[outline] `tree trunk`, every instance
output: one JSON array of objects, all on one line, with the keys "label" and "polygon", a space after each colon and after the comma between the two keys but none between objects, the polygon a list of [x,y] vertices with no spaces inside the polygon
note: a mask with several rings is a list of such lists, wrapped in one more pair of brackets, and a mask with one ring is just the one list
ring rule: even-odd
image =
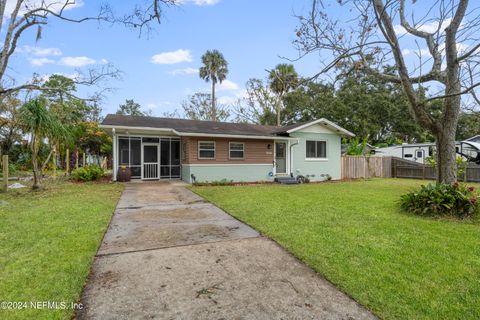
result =
[{"label": "tree trunk", "polygon": [[446,126],[436,134],[436,157],[437,155],[436,164],[436,179],[437,183],[452,183],[457,181],[457,169],[456,156],[455,133],[455,128],[447,127]]},{"label": "tree trunk", "polygon": [[41,172],[43,172],[46,168],[47,165],[55,151],[55,147],[52,147],[52,148],[49,153],[45,161],[42,165],[41,168]]},{"label": "tree trunk", "polygon": [[212,81],[212,103],[211,116],[211,120],[213,121],[217,121],[216,116],[216,107],[215,90],[215,81]]},{"label": "tree trunk", "polygon": [[31,145],[32,157],[32,161],[33,181],[32,190],[37,190],[41,188],[41,173],[39,167],[38,160],[37,155],[38,157],[38,145],[37,138],[35,134],[32,134],[32,141]]},{"label": "tree trunk", "polygon": [[282,94],[279,94],[276,105],[276,124],[277,126],[281,126],[281,117],[282,103]]}]

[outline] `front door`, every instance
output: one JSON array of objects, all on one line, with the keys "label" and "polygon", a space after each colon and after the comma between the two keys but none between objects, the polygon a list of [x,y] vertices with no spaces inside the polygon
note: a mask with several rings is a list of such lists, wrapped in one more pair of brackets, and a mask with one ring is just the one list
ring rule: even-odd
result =
[{"label": "front door", "polygon": [[158,144],[143,144],[143,179],[159,179],[159,165]]},{"label": "front door", "polygon": [[276,142],[275,145],[275,156],[276,174],[285,174],[286,172],[286,143],[284,142]]}]

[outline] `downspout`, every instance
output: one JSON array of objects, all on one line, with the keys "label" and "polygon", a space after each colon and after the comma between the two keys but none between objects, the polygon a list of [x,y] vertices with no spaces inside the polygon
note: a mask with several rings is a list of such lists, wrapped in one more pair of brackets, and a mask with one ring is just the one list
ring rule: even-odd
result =
[{"label": "downspout", "polygon": [[112,156],[113,162],[112,166],[113,176],[113,181],[117,181],[117,155],[118,153],[116,149],[117,149],[117,144],[116,131],[114,127],[112,130],[112,139],[113,137],[112,145],[113,143],[112,152],[113,153]]},{"label": "downspout", "polygon": [[289,155],[290,169],[289,167],[290,171],[290,175],[294,174],[292,172],[293,164],[292,151],[292,147],[298,144],[299,144],[299,139],[297,139],[297,141],[289,146]]}]

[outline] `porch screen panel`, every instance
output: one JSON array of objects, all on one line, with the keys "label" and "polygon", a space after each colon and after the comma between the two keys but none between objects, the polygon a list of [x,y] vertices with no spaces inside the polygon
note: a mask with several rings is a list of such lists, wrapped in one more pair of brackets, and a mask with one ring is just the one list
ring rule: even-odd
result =
[{"label": "porch screen panel", "polygon": [[120,166],[129,166],[130,164],[130,148],[129,144],[130,142],[128,137],[126,138],[119,138],[119,143],[118,152],[119,152],[118,156],[119,162],[118,162]]},{"label": "porch screen panel", "polygon": [[180,141],[178,140],[171,140],[171,152],[170,156],[171,160],[171,178],[179,178],[180,176]]},{"label": "porch screen panel", "polygon": [[141,177],[141,142],[140,138],[132,138],[134,137],[130,138],[130,163],[131,173],[132,177],[139,178]]},{"label": "porch screen panel", "polygon": [[170,178],[171,175],[170,170],[170,139],[168,138],[162,138],[160,143],[161,153],[160,170],[160,174],[161,178]]}]

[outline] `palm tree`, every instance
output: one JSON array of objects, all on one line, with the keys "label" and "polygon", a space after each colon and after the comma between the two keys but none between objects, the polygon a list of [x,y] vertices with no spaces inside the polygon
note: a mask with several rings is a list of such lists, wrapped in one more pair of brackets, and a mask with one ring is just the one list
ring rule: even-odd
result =
[{"label": "palm tree", "polygon": [[216,107],[215,88],[216,82],[222,83],[223,80],[225,80],[228,73],[228,64],[224,57],[222,53],[217,50],[208,50],[201,58],[203,65],[199,70],[199,76],[207,82],[211,81],[212,85],[212,97],[211,102],[212,106],[211,111],[211,118],[214,122],[217,120]]},{"label": "palm tree", "polygon": [[39,165],[38,155],[41,143],[44,139],[48,139],[51,141],[59,141],[67,139],[68,133],[67,131],[61,122],[47,107],[47,100],[43,97],[39,97],[25,103],[19,110],[20,116],[20,120],[22,127],[25,132],[30,134],[31,138],[30,144],[31,148],[32,166],[34,179],[32,189],[37,191],[41,186],[41,179],[42,171]]},{"label": "palm tree", "polygon": [[283,96],[298,85],[298,75],[293,65],[291,64],[278,64],[274,69],[270,71],[269,76],[269,84],[271,89],[277,96],[276,106],[277,120],[277,126],[281,126],[281,112],[283,103],[282,102]]}]

